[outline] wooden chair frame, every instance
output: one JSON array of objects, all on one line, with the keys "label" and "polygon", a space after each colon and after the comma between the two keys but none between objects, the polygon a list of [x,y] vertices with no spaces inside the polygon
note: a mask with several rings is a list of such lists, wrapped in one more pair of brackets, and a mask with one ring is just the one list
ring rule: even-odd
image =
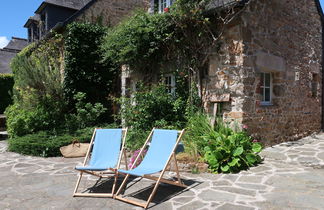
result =
[{"label": "wooden chair frame", "polygon": [[[144,175],[140,177],[156,181],[155,185],[148,199],[145,203],[142,203],[128,199],[121,197],[123,196],[118,196],[121,192],[122,190],[125,186],[130,174],[127,174],[117,192],[114,196],[113,198],[142,207],[146,209],[149,205],[155,195],[160,182],[178,186],[186,188],[187,187],[181,180],[179,171],[176,158],[175,151],[184,133],[184,130],[180,131],[178,131],[179,136],[178,137],[176,143],[173,148],[172,152],[169,157],[163,169],[160,173],[159,177],[157,177],[149,175]],[[173,181],[166,179],[162,178],[166,170],[169,165],[172,158],[175,162],[175,168],[177,175],[177,181]],[[142,148],[141,149],[139,154],[131,167],[131,169],[133,169],[149,142],[153,134],[154,130],[154,128],[149,135]],[[117,175],[118,177],[118,173],[123,173],[117,171]]]},{"label": "wooden chair frame", "polygon": [[[73,197],[113,197],[115,190],[118,176],[117,175],[117,171],[120,167],[122,156],[124,155],[125,162],[126,166],[126,170],[128,170],[127,159],[125,145],[126,137],[128,129],[129,128],[124,128],[126,129],[122,129],[123,136],[122,140],[122,144],[118,160],[117,167],[115,168],[109,168],[108,167],[106,171],[95,172],[90,170],[80,170],[80,173],[74,190]],[[100,178],[106,178],[114,176],[114,181],[111,193],[77,193],[83,174],[84,173],[96,176]],[[94,138],[96,134],[96,131],[101,128],[96,128],[92,136],[90,144],[83,163],[83,166],[86,166],[87,161],[89,161],[91,152],[93,147]]]}]

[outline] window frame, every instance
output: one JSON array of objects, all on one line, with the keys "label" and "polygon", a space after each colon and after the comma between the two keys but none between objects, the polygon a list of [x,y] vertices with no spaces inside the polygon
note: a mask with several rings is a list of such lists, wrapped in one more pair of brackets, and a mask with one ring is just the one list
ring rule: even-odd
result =
[{"label": "window frame", "polygon": [[[169,94],[174,95],[176,91],[176,80],[175,75],[170,73],[171,74],[167,74],[163,75],[163,81],[166,87]],[[167,78],[170,78],[170,84],[167,83]]]},{"label": "window frame", "polygon": [[[158,0],[158,9],[159,13],[164,13],[164,9],[167,8],[168,8],[172,5],[173,1],[174,0]],[[165,7],[162,7],[162,3],[164,4],[165,2]]]},{"label": "window frame", "polygon": [[[272,101],[273,97],[273,78],[272,73],[266,72],[262,72],[260,76],[260,81],[262,85],[260,85],[261,93],[261,97],[260,105],[265,106],[273,105]],[[266,89],[269,89],[269,101],[266,101],[265,98],[266,93]],[[270,80],[269,85],[266,85],[266,76],[264,75],[268,75],[270,76]],[[263,78],[263,82],[262,79],[262,77]],[[262,76],[263,74],[263,77]]]}]

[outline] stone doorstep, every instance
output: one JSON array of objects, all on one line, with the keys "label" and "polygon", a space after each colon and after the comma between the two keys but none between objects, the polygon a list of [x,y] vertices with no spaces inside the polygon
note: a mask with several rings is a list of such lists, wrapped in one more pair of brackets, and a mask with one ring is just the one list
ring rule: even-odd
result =
[{"label": "stone doorstep", "polygon": [[4,115],[0,115],[0,131],[3,131],[1,129],[6,127],[6,116]]},{"label": "stone doorstep", "polygon": [[8,139],[8,135],[7,131],[0,131],[0,140],[3,140]]}]

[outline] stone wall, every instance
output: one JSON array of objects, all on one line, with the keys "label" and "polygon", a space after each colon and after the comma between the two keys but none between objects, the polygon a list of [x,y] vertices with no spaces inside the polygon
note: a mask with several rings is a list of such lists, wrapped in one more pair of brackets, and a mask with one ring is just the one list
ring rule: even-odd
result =
[{"label": "stone wall", "polygon": [[134,10],[141,8],[148,11],[149,5],[149,0],[98,0],[84,11],[76,19],[77,21],[88,22],[102,22],[102,24],[109,26],[113,26],[117,24],[121,21],[127,16],[131,15]]},{"label": "stone wall", "polygon": [[[211,55],[209,74],[205,82],[205,107],[212,115],[219,111],[226,120],[246,124],[250,133],[267,145],[271,145],[284,141],[297,139],[320,130],[321,126],[321,102],[322,88],[321,81],[322,31],[320,17],[315,2],[311,0],[251,0],[250,4],[234,24],[228,28],[222,39],[222,46],[219,54]],[[268,106],[261,105],[260,82],[261,71],[271,73],[273,82],[272,91],[272,105]],[[230,102],[223,99],[224,94],[230,94]],[[222,109],[220,110],[215,104],[222,104]]]}]

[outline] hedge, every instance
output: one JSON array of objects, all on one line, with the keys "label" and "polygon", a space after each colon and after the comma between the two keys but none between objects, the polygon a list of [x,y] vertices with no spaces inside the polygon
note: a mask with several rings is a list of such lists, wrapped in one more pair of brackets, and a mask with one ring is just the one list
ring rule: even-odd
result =
[{"label": "hedge", "polygon": [[9,140],[9,151],[27,155],[46,157],[52,157],[61,156],[60,147],[65,146],[72,143],[73,140],[77,140],[82,143],[85,142],[90,142],[92,133],[94,128],[88,128],[86,129],[80,130],[73,134],[52,135],[42,131],[35,134],[31,134],[20,137],[14,138]]},{"label": "hedge", "polygon": [[3,113],[7,107],[11,104],[12,104],[11,92],[14,84],[13,75],[11,74],[0,74],[0,113]]}]

